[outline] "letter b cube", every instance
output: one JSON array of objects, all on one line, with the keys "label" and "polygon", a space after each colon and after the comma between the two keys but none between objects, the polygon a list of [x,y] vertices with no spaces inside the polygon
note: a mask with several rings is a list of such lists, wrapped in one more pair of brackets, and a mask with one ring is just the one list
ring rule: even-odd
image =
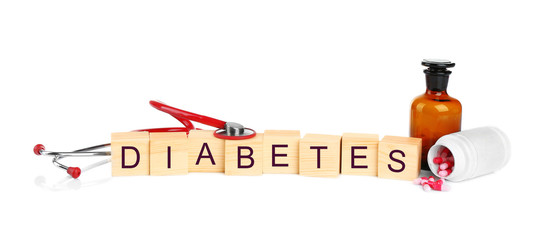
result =
[{"label": "letter b cube", "polygon": [[263,165],[263,133],[257,133],[254,138],[242,140],[225,140],[225,174],[228,175],[246,175],[245,176],[262,175]]}]

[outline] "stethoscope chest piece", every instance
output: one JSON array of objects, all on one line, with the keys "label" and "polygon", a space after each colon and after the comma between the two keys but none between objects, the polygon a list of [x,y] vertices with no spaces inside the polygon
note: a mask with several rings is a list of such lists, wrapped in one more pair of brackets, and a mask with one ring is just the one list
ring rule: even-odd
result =
[{"label": "stethoscope chest piece", "polygon": [[256,133],[253,129],[247,128],[246,128],[242,125],[238,123],[232,122],[226,122],[223,129],[218,129],[214,132],[214,136],[221,139],[234,140],[240,140],[249,139],[255,137]]}]

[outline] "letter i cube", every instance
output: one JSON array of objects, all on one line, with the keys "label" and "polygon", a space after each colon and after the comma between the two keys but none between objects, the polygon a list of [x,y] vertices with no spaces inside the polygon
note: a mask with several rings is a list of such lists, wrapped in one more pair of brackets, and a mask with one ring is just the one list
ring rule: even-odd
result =
[{"label": "letter i cube", "polygon": [[152,132],[150,135],[150,175],[183,175],[188,173],[188,165],[187,136],[185,132]]}]

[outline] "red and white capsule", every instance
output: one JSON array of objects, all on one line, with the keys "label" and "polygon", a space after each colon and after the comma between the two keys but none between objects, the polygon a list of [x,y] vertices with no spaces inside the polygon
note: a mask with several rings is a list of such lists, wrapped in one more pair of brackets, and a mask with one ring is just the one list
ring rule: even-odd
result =
[{"label": "red and white capsule", "polygon": [[418,178],[413,181],[413,183],[417,185],[421,185],[424,191],[429,191],[433,190],[438,191],[448,191],[450,190],[450,186],[446,184],[445,180],[443,179],[439,179],[437,180],[432,176],[428,177],[424,177]]}]

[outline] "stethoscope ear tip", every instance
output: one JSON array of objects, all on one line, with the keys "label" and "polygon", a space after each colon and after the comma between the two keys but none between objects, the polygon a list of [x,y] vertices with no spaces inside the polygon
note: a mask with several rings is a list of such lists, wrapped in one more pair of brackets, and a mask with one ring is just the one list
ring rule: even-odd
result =
[{"label": "stethoscope ear tip", "polygon": [[80,176],[81,172],[81,169],[77,167],[70,167],[67,169],[67,173],[70,175],[75,179],[76,179]]},{"label": "stethoscope ear tip", "polygon": [[34,146],[33,151],[36,155],[41,155],[41,151],[45,150],[45,149],[44,145],[40,144],[38,144]]}]

